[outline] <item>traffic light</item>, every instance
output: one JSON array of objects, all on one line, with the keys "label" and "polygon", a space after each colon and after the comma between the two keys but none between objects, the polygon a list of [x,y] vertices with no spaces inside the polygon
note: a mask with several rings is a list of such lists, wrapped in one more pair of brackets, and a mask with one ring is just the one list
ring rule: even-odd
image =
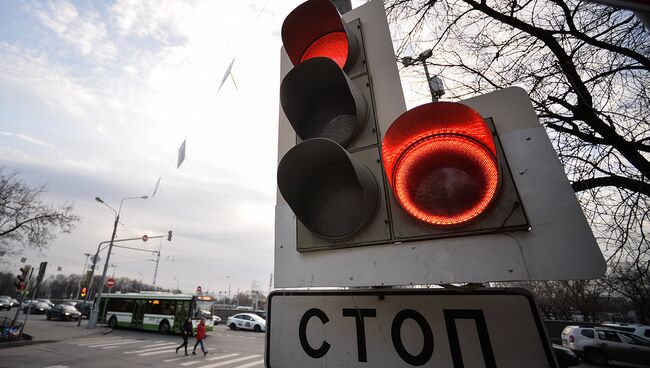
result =
[{"label": "traffic light", "polygon": [[17,292],[25,292],[28,290],[29,282],[30,275],[32,267],[31,265],[26,265],[19,269],[21,273],[17,276],[17,280],[14,284],[16,288]]},{"label": "traffic light", "polygon": [[82,287],[80,294],[81,297],[84,298],[87,296],[87,289],[88,291],[87,287],[83,286],[85,287]]},{"label": "traffic light", "polygon": [[551,143],[525,91],[514,86],[454,103],[438,101],[406,110],[383,2],[374,0],[341,16],[328,0],[308,0],[288,15],[282,27],[281,79],[278,142],[278,194],[275,216],[275,280],[278,287],[397,285],[526,280],[557,280],[598,278],[604,271],[604,260]]},{"label": "traffic light", "polygon": [[172,231],[168,231],[168,233],[167,240],[170,241],[172,240]]},{"label": "traffic light", "polygon": [[283,112],[296,134],[295,146],[284,155],[278,164],[278,187],[283,197],[298,219],[298,250],[303,251],[386,242],[390,239],[390,229],[387,221],[387,208],[380,159],[380,142],[375,116],[372,79],[369,74],[361,24],[358,19],[348,23],[344,21],[335,6],[328,0],[310,0],[300,5],[287,16],[282,27],[282,38],[285,51],[293,67],[281,81],[280,100]]},{"label": "traffic light", "polygon": [[399,240],[461,236],[482,233],[528,230],[530,226],[492,120],[484,119],[477,111],[463,104],[447,102],[435,102],[416,107],[399,116],[385,133],[382,145],[382,159],[388,183],[392,189],[392,203],[397,203],[392,212],[392,221],[395,238]]}]

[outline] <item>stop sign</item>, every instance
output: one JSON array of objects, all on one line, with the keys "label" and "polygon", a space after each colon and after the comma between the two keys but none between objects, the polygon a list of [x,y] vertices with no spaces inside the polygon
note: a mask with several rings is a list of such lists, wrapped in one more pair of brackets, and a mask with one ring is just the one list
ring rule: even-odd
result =
[{"label": "stop sign", "polygon": [[146,234],[142,236],[142,241],[145,242],[149,239],[148,234],[147,236]]},{"label": "stop sign", "polygon": [[106,282],[106,286],[109,288],[112,288],[115,284],[115,282],[113,278],[109,278]]}]

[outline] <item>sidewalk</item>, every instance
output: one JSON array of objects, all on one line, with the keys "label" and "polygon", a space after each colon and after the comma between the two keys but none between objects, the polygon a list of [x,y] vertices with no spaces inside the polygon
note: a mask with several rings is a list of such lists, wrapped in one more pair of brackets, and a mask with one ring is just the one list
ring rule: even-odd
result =
[{"label": "sidewalk", "polygon": [[98,327],[94,329],[86,329],[88,321],[84,319],[79,327],[76,322],[58,322],[52,321],[30,320],[27,324],[24,333],[31,336],[33,340],[26,340],[6,342],[0,343],[0,349],[4,348],[61,341],[78,338],[94,336],[101,336],[112,331],[105,327]]}]

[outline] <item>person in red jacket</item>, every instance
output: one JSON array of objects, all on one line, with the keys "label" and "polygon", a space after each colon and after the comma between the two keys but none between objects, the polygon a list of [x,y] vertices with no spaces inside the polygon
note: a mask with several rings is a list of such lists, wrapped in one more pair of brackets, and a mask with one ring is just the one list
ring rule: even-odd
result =
[{"label": "person in red jacket", "polygon": [[192,354],[196,356],[196,349],[199,344],[200,344],[202,352],[203,352],[204,356],[209,352],[205,350],[203,342],[206,336],[206,331],[205,318],[202,318],[197,326],[196,337],[197,342],[196,340]]}]

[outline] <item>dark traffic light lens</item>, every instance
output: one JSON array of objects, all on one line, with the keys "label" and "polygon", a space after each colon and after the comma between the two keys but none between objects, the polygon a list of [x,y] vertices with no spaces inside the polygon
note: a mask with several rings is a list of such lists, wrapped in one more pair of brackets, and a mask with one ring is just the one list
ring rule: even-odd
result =
[{"label": "dark traffic light lens", "polygon": [[321,37],[311,44],[302,55],[301,62],[316,57],[326,57],[335,61],[342,70],[346,63],[348,56],[348,39],[345,32],[332,32]]},{"label": "dark traffic light lens", "polygon": [[379,204],[379,187],[371,170],[334,141],[321,138],[314,138],[305,141],[289,150],[278,165],[278,188],[289,206],[304,226],[320,237],[327,239],[340,239],[354,235],[364,228],[373,217]]},{"label": "dark traffic light lens", "polygon": [[365,224],[364,220],[365,206],[362,188],[358,184],[353,170],[347,162],[336,162],[323,167],[308,179],[304,188],[302,202],[305,215],[306,226],[317,233],[330,238],[341,238],[357,232],[361,226]]}]

